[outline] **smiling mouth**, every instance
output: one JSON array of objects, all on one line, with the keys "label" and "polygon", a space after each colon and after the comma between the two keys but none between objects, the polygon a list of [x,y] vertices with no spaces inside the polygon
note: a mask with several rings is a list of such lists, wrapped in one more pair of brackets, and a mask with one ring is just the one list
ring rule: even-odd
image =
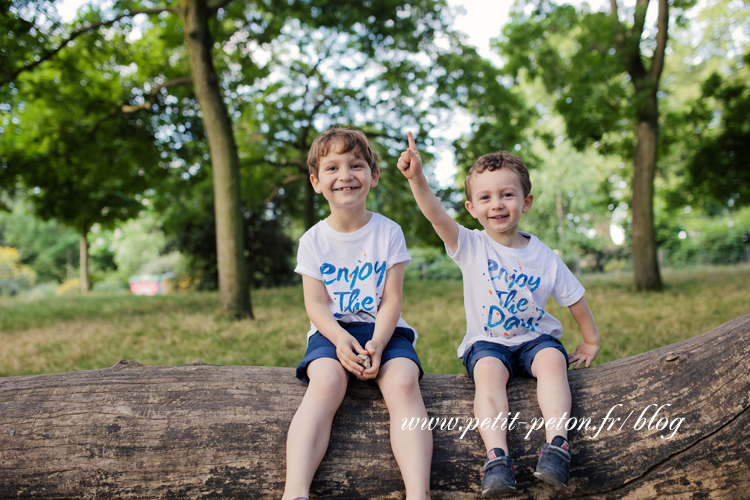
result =
[{"label": "smiling mouth", "polygon": [[510,216],[506,215],[499,215],[497,216],[493,216],[489,217],[490,219],[499,220],[504,220],[508,218]]},{"label": "smiling mouth", "polygon": [[343,187],[341,188],[337,188],[333,190],[335,191],[350,191],[355,190],[360,188],[357,187]]}]

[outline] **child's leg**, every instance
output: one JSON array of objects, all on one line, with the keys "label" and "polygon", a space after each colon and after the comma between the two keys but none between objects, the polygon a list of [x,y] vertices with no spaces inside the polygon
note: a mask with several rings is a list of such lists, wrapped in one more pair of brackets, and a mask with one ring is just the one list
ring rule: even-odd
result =
[{"label": "child's leg", "polygon": [[382,393],[390,414],[390,423],[391,445],[405,484],[407,500],[417,500],[429,498],[430,471],[432,454],[432,432],[428,429],[402,429],[403,420],[428,418],[418,381],[419,377],[419,369],[413,361],[407,358],[399,357],[390,360],[381,367],[376,381]]},{"label": "child's leg", "polygon": [[289,427],[286,451],[287,455],[286,482],[283,500],[289,500],[299,497],[308,497],[312,479],[328,447],[333,418],[345,395],[349,377],[339,361],[329,358],[318,358],[308,365],[307,371],[310,382],[302,401]]},{"label": "child's leg", "polygon": [[572,402],[571,393],[567,376],[567,366],[565,356],[558,350],[554,348],[545,348],[537,353],[531,366],[532,374],[537,380],[537,399],[546,423],[554,418],[554,425],[550,425],[546,432],[546,442],[550,443],[554,437],[558,435],[567,439],[568,434],[565,425],[570,417]]},{"label": "child's leg", "polygon": [[[480,423],[487,418],[495,419],[502,411],[502,417],[507,418],[509,409],[507,394],[507,384],[510,375],[507,368],[500,359],[493,357],[483,357],[477,361],[474,370],[475,391],[474,408],[474,414]],[[488,453],[494,448],[500,448],[509,456],[507,441],[507,426],[503,426],[500,419],[494,430],[489,425],[485,430],[480,426],[479,431]]]}]

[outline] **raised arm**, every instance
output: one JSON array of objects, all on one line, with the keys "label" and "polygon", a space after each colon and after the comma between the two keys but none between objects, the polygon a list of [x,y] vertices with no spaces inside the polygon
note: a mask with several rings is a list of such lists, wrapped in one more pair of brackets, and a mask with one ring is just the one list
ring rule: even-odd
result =
[{"label": "raised arm", "polygon": [[409,148],[402,153],[397,164],[398,168],[409,181],[411,190],[420,209],[425,216],[432,224],[436,232],[451,252],[456,252],[458,245],[458,224],[443,208],[439,200],[432,191],[423,173],[421,160],[412,133],[408,132],[408,138]]}]

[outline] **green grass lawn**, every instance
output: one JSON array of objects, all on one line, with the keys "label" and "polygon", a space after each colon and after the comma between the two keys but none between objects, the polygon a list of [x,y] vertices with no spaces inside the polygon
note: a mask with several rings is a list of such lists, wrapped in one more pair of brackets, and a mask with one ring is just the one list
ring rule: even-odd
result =
[{"label": "green grass lawn", "polygon": [[[72,296],[34,299],[0,297],[0,376],[63,372],[108,367],[125,358],[149,365],[174,365],[199,360],[212,364],[295,366],[303,355],[309,322],[304,309],[301,286],[253,291],[255,320],[232,322],[218,314],[218,293],[189,293],[150,297],[139,297],[128,294],[93,293],[86,297]],[[595,364],[630,356],[694,336],[750,311],[750,265],[664,272],[666,290],[660,293],[634,294],[631,276],[583,276],[582,281],[587,290],[586,297],[598,324],[602,347]],[[420,334],[417,349],[426,373],[461,373],[463,369],[455,354],[465,329],[461,282],[457,281],[439,282],[406,282],[404,294],[403,318]],[[571,315],[551,301],[547,311],[563,321],[565,346],[570,352],[582,340]]]}]

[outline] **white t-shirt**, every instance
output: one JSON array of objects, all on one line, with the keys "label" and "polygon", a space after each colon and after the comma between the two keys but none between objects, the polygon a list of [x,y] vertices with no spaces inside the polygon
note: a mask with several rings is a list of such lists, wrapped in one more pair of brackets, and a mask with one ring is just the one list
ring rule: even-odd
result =
[{"label": "white t-shirt", "polygon": [[458,357],[462,358],[471,345],[480,340],[500,343],[509,346],[519,345],[546,333],[558,339],[562,336],[562,324],[543,309],[551,295],[560,306],[567,307],[578,301],[584,295],[585,289],[558,256],[535,236],[518,231],[521,235],[529,239],[528,247],[520,249],[506,247],[493,240],[485,231],[471,230],[459,225],[458,247],[453,255],[448,248],[448,254],[460,267],[463,275],[465,312],[467,324],[467,332],[457,351]]},{"label": "white t-shirt", "polygon": [[[294,272],[325,282],[328,307],[336,319],[343,322],[375,322],[376,317],[384,289],[386,272],[394,265],[403,262],[409,263],[411,258],[407,250],[403,232],[398,224],[379,214],[373,213],[367,224],[353,233],[341,233],[331,228],[325,220],[319,222],[305,233],[300,240],[298,252],[298,263]],[[400,316],[396,327],[411,328]],[[308,333],[308,338],[319,330],[311,321],[311,329]]]}]

